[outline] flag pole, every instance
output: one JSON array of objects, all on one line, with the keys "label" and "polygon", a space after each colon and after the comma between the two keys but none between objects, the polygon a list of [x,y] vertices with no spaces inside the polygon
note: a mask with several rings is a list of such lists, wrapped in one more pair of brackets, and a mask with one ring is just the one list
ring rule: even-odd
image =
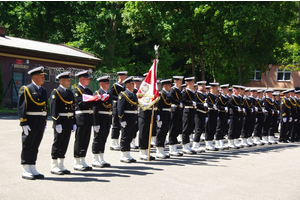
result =
[{"label": "flag pole", "polygon": [[150,156],[151,142],[153,127],[154,110],[154,105],[152,105],[152,111],[150,125],[149,134],[149,138],[148,142],[149,140],[148,145],[148,158],[147,158],[149,162],[150,160]]}]

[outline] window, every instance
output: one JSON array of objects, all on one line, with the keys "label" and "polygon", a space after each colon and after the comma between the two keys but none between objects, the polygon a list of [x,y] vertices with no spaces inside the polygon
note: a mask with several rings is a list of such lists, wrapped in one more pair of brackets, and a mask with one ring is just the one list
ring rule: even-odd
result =
[{"label": "window", "polygon": [[277,81],[290,81],[291,73],[291,71],[286,71],[285,69],[281,70],[277,69]]},{"label": "window", "polygon": [[261,71],[259,70],[254,70],[254,76],[252,80],[255,81],[261,81]]}]

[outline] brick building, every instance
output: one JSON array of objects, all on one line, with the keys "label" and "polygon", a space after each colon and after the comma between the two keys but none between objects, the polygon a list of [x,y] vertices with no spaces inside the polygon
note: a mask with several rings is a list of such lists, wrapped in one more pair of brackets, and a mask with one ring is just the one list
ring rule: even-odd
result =
[{"label": "brick building", "polygon": [[[3,106],[7,107],[9,106],[16,107],[18,90],[23,85],[29,84],[31,81],[31,77],[27,73],[27,71],[40,65],[45,67],[45,71],[48,75],[45,75],[45,83],[43,86],[47,91],[49,96],[51,91],[59,85],[57,80],[55,78],[56,74],[65,71],[71,71],[72,76],[73,75],[82,70],[94,70],[97,65],[101,64],[101,59],[97,58],[93,55],[75,48],[73,48],[63,44],[53,44],[19,38],[5,35],[5,28],[0,26],[0,62],[2,73],[2,77],[4,84],[4,89],[6,92],[3,102]],[[72,85],[76,84],[73,78]]]}]

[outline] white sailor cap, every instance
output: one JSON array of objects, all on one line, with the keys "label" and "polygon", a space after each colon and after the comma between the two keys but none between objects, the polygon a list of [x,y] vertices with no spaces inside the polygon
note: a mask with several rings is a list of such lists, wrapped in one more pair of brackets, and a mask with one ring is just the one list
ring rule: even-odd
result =
[{"label": "white sailor cap", "polygon": [[300,90],[295,90],[295,94],[300,94]]},{"label": "white sailor cap", "polygon": [[173,76],[173,79],[176,80],[183,80],[184,76]]},{"label": "white sailor cap", "polygon": [[245,91],[245,92],[249,92],[250,90],[250,88],[246,88]]},{"label": "white sailor cap", "polygon": [[199,81],[198,80],[197,85],[206,85],[207,81]]},{"label": "white sailor cap", "polygon": [[220,84],[216,82],[212,82],[208,84],[213,87],[214,86],[218,86]]},{"label": "white sailor cap", "polygon": [[148,75],[148,72],[147,72],[142,75],[145,77]]},{"label": "white sailor cap", "polygon": [[291,92],[288,90],[284,91],[281,93],[286,94]]},{"label": "white sailor cap", "polygon": [[290,89],[287,91],[291,92],[295,92],[295,89]]},{"label": "white sailor cap", "polygon": [[242,90],[245,90],[247,88],[244,86],[240,86],[241,91]]},{"label": "white sailor cap", "polygon": [[99,82],[109,82],[110,77],[108,74],[107,76],[104,76],[97,78],[98,83]]},{"label": "white sailor cap", "polygon": [[70,79],[71,77],[70,72],[66,71],[68,72],[65,72],[61,73],[56,76],[56,79],[60,79],[65,78]]},{"label": "white sailor cap", "polygon": [[161,84],[171,84],[172,83],[172,79],[163,79],[165,80],[161,80]]},{"label": "white sailor cap", "polygon": [[143,78],[138,77],[134,77],[134,82],[142,82]]},{"label": "white sailor cap", "polygon": [[135,77],[131,76],[127,78],[123,81],[124,84],[129,83],[130,83],[134,82],[134,78]]},{"label": "white sailor cap", "polygon": [[181,87],[186,87],[186,84],[182,84]]},{"label": "white sailor cap", "polygon": [[[280,92],[278,91],[276,91],[271,94],[274,96],[279,96],[280,94]],[[299,90],[299,92],[300,92],[300,91]]]},{"label": "white sailor cap", "polygon": [[219,88],[228,88],[229,86],[229,84],[224,84],[219,86],[221,87]]},{"label": "white sailor cap", "polygon": [[250,91],[253,92],[257,92],[259,90],[256,88],[251,88]]},{"label": "white sailor cap", "polygon": [[128,72],[126,71],[120,71],[116,73],[118,74],[116,75],[120,75],[118,76],[123,75],[127,75]]},{"label": "white sailor cap", "polygon": [[161,80],[157,80],[157,84],[161,84]]},{"label": "white sailor cap", "polygon": [[259,90],[256,92],[261,93],[263,92],[263,90]]},{"label": "white sailor cap", "polygon": [[34,68],[29,71],[28,70],[28,74],[32,76],[35,75],[44,74],[44,75],[47,73],[44,73],[44,67],[43,66],[39,66],[39,67]]},{"label": "white sailor cap", "polygon": [[232,88],[236,89],[240,89],[242,87],[239,85],[233,85]]},{"label": "white sailor cap", "polygon": [[208,85],[204,88],[209,89],[212,87],[209,85]]},{"label": "white sailor cap", "polygon": [[267,89],[266,88],[265,93],[273,92],[275,90],[271,89]]},{"label": "white sailor cap", "polygon": [[75,73],[75,77],[81,78],[80,77],[90,78],[90,74],[89,70],[84,70],[82,71],[81,71],[76,74]]},{"label": "white sailor cap", "polygon": [[188,77],[183,80],[187,81],[194,81],[195,77]]}]

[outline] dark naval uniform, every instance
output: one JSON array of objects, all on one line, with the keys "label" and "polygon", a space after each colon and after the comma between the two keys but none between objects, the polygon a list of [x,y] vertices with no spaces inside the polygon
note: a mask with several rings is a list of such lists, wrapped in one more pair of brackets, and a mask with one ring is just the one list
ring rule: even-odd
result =
[{"label": "dark naval uniform", "polygon": [[93,110],[94,102],[84,102],[82,99],[82,95],[85,94],[89,95],[93,95],[93,93],[89,88],[85,87],[85,88],[79,84],[78,86],[73,89],[73,91],[75,99],[75,112],[76,116],[77,128],[75,137],[74,152],[74,156],[75,158],[79,158],[86,157],[86,155],[90,139],[91,133],[91,126],[93,126],[94,119],[93,118]]},{"label": "dark naval uniform", "polygon": [[208,111],[207,115],[208,119],[205,126],[205,140],[208,141],[212,141],[216,132],[217,123],[218,111],[217,109],[214,109],[214,105],[216,105],[216,102],[218,98],[217,96],[209,92],[207,96],[206,102],[208,105]]},{"label": "dark naval uniform", "polygon": [[221,94],[216,101],[216,104],[219,109],[219,115],[218,113],[219,120],[217,121],[217,125],[215,137],[215,140],[220,140],[224,139],[225,134],[228,134],[226,133],[225,132],[226,128],[228,119],[228,103],[229,97],[222,94]]},{"label": "dark naval uniform", "polygon": [[195,131],[194,142],[200,142],[200,140],[201,134],[205,132],[205,121],[207,110],[206,106],[205,108],[204,106],[206,98],[206,94],[199,91],[196,91],[195,96],[196,94],[197,113],[196,111],[195,118]]},{"label": "dark naval uniform", "polygon": [[256,114],[257,112],[256,116],[254,130],[254,137],[256,137],[260,138],[262,134],[262,130],[264,121],[263,104],[262,100],[257,97],[255,100],[255,104],[254,105],[257,109]]},{"label": "dark naval uniform", "polygon": [[[105,150],[105,146],[110,129],[112,121],[112,96],[110,95],[108,99],[104,102],[102,101],[98,101],[94,107],[93,110],[94,110],[93,114],[94,120],[94,126],[100,125],[100,128],[98,132],[94,132],[94,136],[92,148],[92,153],[94,154],[98,154],[102,153],[103,154]],[[94,95],[97,95],[110,94],[101,88],[99,88],[95,93],[94,91]]]},{"label": "dark naval uniform", "polygon": [[169,128],[170,117],[171,107],[171,103],[169,97],[169,92],[165,91],[166,90],[161,90],[160,95],[160,99],[157,104],[157,109],[158,107],[157,114],[160,115],[160,119],[162,122],[161,128],[157,127],[156,143],[156,147],[164,147],[165,143],[166,136],[168,132]]},{"label": "dark naval uniform", "polygon": [[120,92],[124,91],[125,89],[123,86],[118,83],[114,83],[112,87],[110,89],[109,93],[110,93],[113,104],[112,115],[112,124],[111,139],[118,139],[120,134],[120,124],[118,116],[117,107],[118,95],[119,97]]},{"label": "dark naval uniform", "polygon": [[295,124],[299,123],[298,122],[298,116],[297,103],[295,98],[294,97],[290,97],[289,99],[291,106],[291,111],[292,115],[289,117],[291,117],[289,121],[289,130],[288,135],[290,139],[291,142],[294,142],[296,138],[295,137],[297,129],[296,131],[295,126]]},{"label": "dark naval uniform", "polygon": [[119,123],[126,121],[127,126],[126,124],[125,128],[121,126],[121,139],[120,143],[121,149],[122,152],[126,152],[130,151],[130,143],[133,137],[134,136],[132,136],[135,130],[135,124],[137,121],[137,99],[136,94],[128,90],[123,91],[125,92],[120,92],[118,99],[117,107],[117,111],[119,118]]},{"label": "dark naval uniform", "polygon": [[289,118],[291,117],[292,113],[291,109],[292,105],[291,105],[289,100],[287,99],[289,98],[284,97],[282,100],[280,107],[280,117],[281,123],[280,136],[279,141],[282,142],[287,142],[289,139],[288,130],[289,132]]},{"label": "dark naval uniform", "polygon": [[193,102],[194,104],[196,100],[196,96],[195,93],[191,90],[187,88],[183,91],[182,96],[182,102],[184,106],[184,108],[182,120],[183,124],[182,138],[182,142],[183,146],[185,144],[190,143],[189,135],[193,132],[194,126],[195,120],[194,122],[196,110],[196,106],[193,105]]},{"label": "dark naval uniform", "polygon": [[180,106],[182,99],[182,95],[181,90],[174,86],[170,89],[169,97],[172,103],[171,108],[171,115],[169,133],[169,143],[170,145],[174,145],[178,143],[177,138],[178,135],[181,134],[182,126],[182,109]]},{"label": "dark naval uniform", "polygon": [[20,121],[20,126],[29,126],[31,130],[29,130],[29,134],[27,135],[24,134],[24,130],[22,133],[22,142],[21,165],[35,165],[36,163],[38,151],[39,146],[43,137],[44,132],[47,120],[47,92],[42,86],[38,88],[33,82],[25,86],[22,86],[19,92],[18,107],[18,113]]},{"label": "dark naval uniform", "polygon": [[244,105],[245,111],[243,123],[242,129],[241,138],[247,138],[251,137],[253,129],[252,130],[250,126],[254,126],[253,116],[254,110],[252,106],[252,103],[250,98],[248,97],[244,97]]},{"label": "dark naval uniform", "polygon": [[262,136],[266,137],[267,136],[274,136],[274,133],[271,133],[271,130],[272,120],[275,113],[274,104],[274,100],[271,98],[265,97],[263,100],[263,107],[265,108],[264,119],[263,129]]},{"label": "dark naval uniform", "polygon": [[[71,132],[73,130],[73,126],[75,123],[76,125],[74,96],[72,92],[68,89],[62,88],[60,85],[58,88],[53,90],[50,96],[50,112],[53,120],[54,138],[54,142],[53,142],[51,155],[53,159],[61,158],[65,158],[65,154],[67,150],[70,138]],[[62,125],[62,132],[58,133],[56,129],[56,125]]]},{"label": "dark naval uniform", "polygon": [[238,131],[238,127],[240,122],[239,121],[240,118],[239,117],[242,111],[241,107],[240,106],[240,98],[237,96],[233,94],[232,93],[231,97],[228,102],[229,112],[230,122],[229,126],[228,139],[232,140],[233,139],[237,139],[239,135]]}]

